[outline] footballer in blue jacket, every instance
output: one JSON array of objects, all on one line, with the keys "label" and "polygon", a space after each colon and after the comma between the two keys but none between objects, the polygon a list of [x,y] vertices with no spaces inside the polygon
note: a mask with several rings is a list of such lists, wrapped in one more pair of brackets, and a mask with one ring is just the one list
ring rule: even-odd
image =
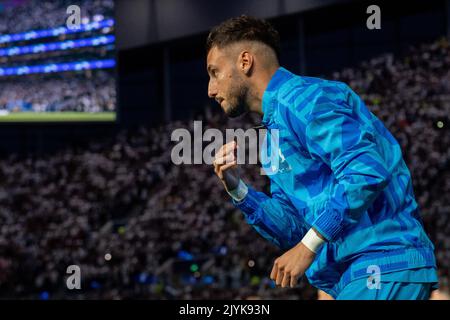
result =
[{"label": "footballer in blue jacket", "polygon": [[[359,96],[344,83],[296,75],[280,66],[278,61],[280,42],[278,32],[266,21],[246,16],[241,16],[228,20],[213,28],[207,38],[207,70],[209,75],[208,96],[216,100],[228,116],[236,117],[250,111],[262,114],[262,125],[267,129],[266,140],[272,141],[272,132],[276,128],[279,151],[274,153],[280,157],[279,167],[263,166],[270,180],[270,195],[257,191],[243,181],[237,171],[236,142],[227,143],[215,154],[214,171],[221,180],[235,206],[242,211],[247,222],[262,236],[282,249],[284,253],[274,261],[270,276],[280,287],[294,287],[301,276],[306,275],[312,285],[338,299],[428,299],[432,290],[437,288],[438,281],[434,247],[424,229],[414,195],[410,173],[403,159],[399,144],[378,118],[369,111]],[[261,159],[268,156],[270,144],[265,153],[261,150]]]}]

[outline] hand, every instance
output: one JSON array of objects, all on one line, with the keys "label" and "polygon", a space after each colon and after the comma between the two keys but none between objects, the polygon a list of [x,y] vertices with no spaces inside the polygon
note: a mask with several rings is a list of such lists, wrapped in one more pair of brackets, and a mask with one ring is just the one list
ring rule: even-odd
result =
[{"label": "hand", "polygon": [[214,170],[216,174],[221,180],[227,190],[230,191],[236,189],[239,183],[240,179],[236,169],[237,165],[237,151],[238,147],[236,141],[231,142],[226,144],[221,147],[215,156],[214,165]]},{"label": "hand", "polygon": [[280,285],[284,288],[288,286],[292,288],[297,284],[298,278],[302,276],[312,263],[314,261],[316,254],[307,248],[304,244],[301,242],[294,247],[275,260],[274,265],[271,272],[270,278],[276,282],[276,285]]}]

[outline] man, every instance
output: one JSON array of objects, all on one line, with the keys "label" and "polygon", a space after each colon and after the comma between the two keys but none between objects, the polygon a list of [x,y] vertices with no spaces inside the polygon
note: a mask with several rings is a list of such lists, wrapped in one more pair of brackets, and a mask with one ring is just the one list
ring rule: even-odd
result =
[{"label": "man", "polygon": [[[315,78],[298,76],[279,66],[279,35],[268,22],[241,15],[226,21],[211,30],[207,40],[207,69],[209,76],[208,96],[216,100],[228,116],[235,117],[248,112],[256,112],[263,115],[262,125],[267,128],[266,140],[270,142],[273,137],[271,130],[276,129],[279,134],[279,154],[287,169],[269,172],[271,196],[255,190],[241,179],[237,171],[236,142],[224,144],[215,156],[214,169],[236,206],[241,209],[248,223],[265,238],[287,251],[275,260],[270,276],[281,287],[294,287],[301,276],[306,273],[310,283],[337,299],[428,299],[438,280],[433,246],[423,228],[413,193],[410,174],[403,159],[398,143],[378,119],[370,113],[359,96],[343,83]],[[267,172],[272,168],[262,166]]]}]

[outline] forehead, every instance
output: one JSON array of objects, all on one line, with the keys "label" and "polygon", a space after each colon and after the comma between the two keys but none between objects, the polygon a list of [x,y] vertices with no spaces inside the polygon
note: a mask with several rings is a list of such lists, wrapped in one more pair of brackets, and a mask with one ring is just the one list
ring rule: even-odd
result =
[{"label": "forehead", "polygon": [[220,49],[216,46],[215,46],[211,48],[207,55],[207,67],[214,66],[212,65],[216,66],[225,62],[225,51],[224,49]]},{"label": "forehead", "polygon": [[207,56],[206,57],[206,61],[208,65],[211,63],[215,62],[220,55],[220,49],[219,49],[216,47],[212,47],[209,51]]}]

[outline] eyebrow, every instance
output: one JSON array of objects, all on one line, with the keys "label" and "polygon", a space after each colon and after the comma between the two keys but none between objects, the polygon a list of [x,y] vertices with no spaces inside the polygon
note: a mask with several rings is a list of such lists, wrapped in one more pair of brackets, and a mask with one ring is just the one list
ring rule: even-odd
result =
[{"label": "eyebrow", "polygon": [[215,68],[215,66],[210,64],[210,65],[207,66],[207,70],[210,74],[211,73],[213,68]]}]

